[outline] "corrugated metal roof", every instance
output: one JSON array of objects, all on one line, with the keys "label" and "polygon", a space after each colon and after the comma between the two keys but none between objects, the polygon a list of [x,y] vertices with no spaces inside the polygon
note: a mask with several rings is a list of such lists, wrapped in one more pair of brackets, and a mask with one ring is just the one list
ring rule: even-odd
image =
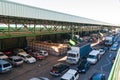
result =
[{"label": "corrugated metal roof", "polygon": [[91,24],[104,25],[111,26],[112,24],[107,23],[99,21],[98,21],[91,19],[86,18],[72,15],[59,12],[49,10],[35,7],[26,5],[13,2],[5,0],[0,0],[0,15],[10,16],[21,17],[32,18],[36,19],[51,20],[56,21],[69,22],[78,23],[87,24]]}]

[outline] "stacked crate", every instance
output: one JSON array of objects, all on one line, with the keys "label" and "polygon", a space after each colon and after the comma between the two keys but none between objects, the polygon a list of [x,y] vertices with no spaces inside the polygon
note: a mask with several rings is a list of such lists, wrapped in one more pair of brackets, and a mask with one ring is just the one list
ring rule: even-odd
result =
[{"label": "stacked crate", "polygon": [[51,43],[45,42],[35,41],[34,42],[30,42],[28,43],[28,47],[32,48],[36,50],[44,50],[48,51],[49,54],[56,55],[56,56],[65,54],[67,52],[68,46],[67,44]]}]

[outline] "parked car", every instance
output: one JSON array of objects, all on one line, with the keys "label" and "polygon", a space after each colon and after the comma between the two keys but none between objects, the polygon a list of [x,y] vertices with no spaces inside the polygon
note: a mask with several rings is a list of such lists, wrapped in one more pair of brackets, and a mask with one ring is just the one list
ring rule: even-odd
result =
[{"label": "parked car", "polygon": [[99,73],[95,73],[91,76],[90,80],[105,80],[105,74]]},{"label": "parked car", "polygon": [[19,65],[23,64],[23,59],[21,57],[17,56],[12,56],[8,58],[9,60],[8,61],[14,66],[19,66]]},{"label": "parked car", "polygon": [[16,48],[18,49],[14,49],[13,51],[15,54],[22,53],[27,53],[22,49]]},{"label": "parked car", "polygon": [[77,71],[80,73],[86,73],[86,72],[90,67],[90,63],[85,59],[81,61],[77,68]]},{"label": "parked car", "polygon": [[5,50],[7,51],[4,51],[4,54],[8,56],[14,55],[13,54],[13,52],[9,50]]},{"label": "parked car", "polygon": [[8,62],[4,60],[0,60],[0,73],[3,73],[8,72],[12,70],[12,65]]},{"label": "parked car", "polygon": [[0,59],[8,59],[8,55],[7,57],[3,52],[0,52]]},{"label": "parked car", "polygon": [[30,63],[35,63],[36,61],[36,59],[30,55],[25,53],[18,53],[17,55],[21,57],[25,62]]},{"label": "parked car", "polygon": [[79,73],[75,70],[73,69],[69,69],[61,78],[60,80],[78,80],[79,77]]},{"label": "parked car", "polygon": [[38,53],[39,52],[33,52],[29,53],[29,54],[38,60],[42,60],[45,59],[45,55],[44,57],[43,55]]},{"label": "parked car", "polygon": [[67,65],[63,63],[59,63],[55,64],[52,68],[51,67],[50,74],[54,76],[59,76],[63,74],[65,72],[69,70],[69,65]]},{"label": "parked car", "polygon": [[48,52],[44,50],[41,50],[38,52],[44,56],[48,56]]},{"label": "parked car", "polygon": [[51,80],[45,77],[34,77],[29,80]]}]

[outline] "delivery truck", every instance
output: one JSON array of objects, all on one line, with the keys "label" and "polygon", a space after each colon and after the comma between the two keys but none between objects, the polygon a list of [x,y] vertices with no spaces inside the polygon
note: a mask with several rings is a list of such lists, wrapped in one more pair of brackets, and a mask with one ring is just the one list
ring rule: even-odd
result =
[{"label": "delivery truck", "polygon": [[80,61],[79,60],[87,56],[92,50],[91,45],[89,44],[87,44],[80,47],[78,46],[76,47],[77,46],[72,46],[71,48],[67,53],[67,57],[66,61],[67,63],[76,64]]}]

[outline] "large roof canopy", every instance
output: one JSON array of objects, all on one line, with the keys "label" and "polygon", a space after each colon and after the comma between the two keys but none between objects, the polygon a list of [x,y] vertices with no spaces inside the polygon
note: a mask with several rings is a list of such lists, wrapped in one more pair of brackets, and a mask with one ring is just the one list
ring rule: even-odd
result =
[{"label": "large roof canopy", "polygon": [[11,16],[15,17],[30,18],[44,20],[59,21],[66,22],[77,23],[88,24],[103,25],[110,26],[114,26],[114,25],[107,23],[95,20],[82,17],[72,15],[59,12],[48,10],[40,8],[30,6],[17,3],[5,0],[0,0],[0,16]]}]

